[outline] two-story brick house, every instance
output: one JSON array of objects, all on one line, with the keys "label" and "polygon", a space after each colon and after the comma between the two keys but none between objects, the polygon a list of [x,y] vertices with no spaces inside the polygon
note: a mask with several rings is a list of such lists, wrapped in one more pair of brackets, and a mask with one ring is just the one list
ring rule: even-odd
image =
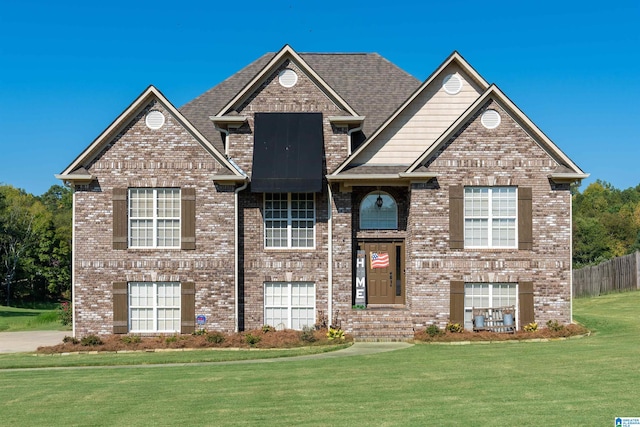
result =
[{"label": "two-story brick house", "polygon": [[471,329],[472,307],[513,306],[517,328],[533,321],[571,322],[571,183],[587,176],[495,86],[489,84],[455,51],[422,83],[376,54],[299,54],[287,45],[277,53],[265,55],[178,110],[155,87],[149,87],[57,177],[74,187],[73,293],[75,334],[192,332],[196,328],[226,331],[253,329],[266,325],[298,329],[323,322],[336,323],[357,337],[409,338],[415,329],[433,323],[459,322]]}]

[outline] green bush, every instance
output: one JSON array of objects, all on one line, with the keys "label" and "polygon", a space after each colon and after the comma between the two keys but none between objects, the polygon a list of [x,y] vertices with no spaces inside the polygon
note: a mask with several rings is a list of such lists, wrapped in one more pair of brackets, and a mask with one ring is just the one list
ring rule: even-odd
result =
[{"label": "green bush", "polygon": [[548,329],[554,331],[554,332],[558,332],[564,329],[564,325],[560,324],[557,320],[550,320],[546,322],[546,325]]},{"label": "green bush", "polygon": [[276,329],[269,325],[263,325],[262,327],[262,331],[263,333],[267,333],[275,330]]},{"label": "green bush", "polygon": [[121,337],[121,341],[126,344],[139,343],[142,341],[141,337],[136,335],[125,335]]},{"label": "green bush", "polygon": [[304,326],[302,331],[300,335],[300,339],[305,342],[311,343],[316,341],[317,339],[315,335],[315,331],[313,327],[308,326]]},{"label": "green bush", "polygon": [[206,337],[206,341],[210,343],[220,344],[224,342],[226,337],[222,334],[218,332],[214,332],[209,334]]},{"label": "green bush", "polygon": [[247,333],[244,338],[246,343],[253,347],[254,346],[261,341],[261,337],[259,336],[252,335],[251,333]]},{"label": "green bush", "polygon": [[98,336],[94,335],[89,335],[82,338],[81,337],[80,344],[83,346],[93,346],[102,345],[103,343],[101,339]]},{"label": "green bush", "polygon": [[197,330],[192,333],[193,336],[205,336],[207,335],[207,331],[203,328]]},{"label": "green bush", "polygon": [[65,336],[62,341],[64,342],[62,343],[69,343],[74,344],[74,345],[79,343],[80,342],[77,338],[69,336]]},{"label": "green bush", "polygon": [[431,324],[426,328],[426,332],[429,336],[433,337],[441,335],[442,333],[441,329],[435,324]]},{"label": "green bush", "polygon": [[167,337],[165,340],[166,343],[174,343],[178,341],[178,337],[177,335],[174,335]]}]

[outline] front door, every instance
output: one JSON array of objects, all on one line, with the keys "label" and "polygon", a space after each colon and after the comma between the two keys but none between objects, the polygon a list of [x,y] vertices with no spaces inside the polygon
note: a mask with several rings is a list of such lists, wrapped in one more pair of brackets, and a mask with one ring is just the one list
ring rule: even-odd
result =
[{"label": "front door", "polygon": [[404,242],[366,242],[360,245],[365,250],[366,264],[367,296],[368,304],[404,304]]}]

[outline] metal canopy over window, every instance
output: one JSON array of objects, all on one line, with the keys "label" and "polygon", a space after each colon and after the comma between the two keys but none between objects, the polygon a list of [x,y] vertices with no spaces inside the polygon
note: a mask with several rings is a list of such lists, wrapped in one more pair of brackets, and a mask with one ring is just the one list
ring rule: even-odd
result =
[{"label": "metal canopy over window", "polygon": [[255,113],[255,122],[253,161],[251,184],[251,192],[277,193],[300,192],[320,192],[322,187],[323,132],[322,113]]}]

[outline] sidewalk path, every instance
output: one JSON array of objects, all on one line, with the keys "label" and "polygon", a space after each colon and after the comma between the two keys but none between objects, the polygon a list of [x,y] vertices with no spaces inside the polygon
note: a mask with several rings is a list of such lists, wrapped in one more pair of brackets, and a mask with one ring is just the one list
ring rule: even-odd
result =
[{"label": "sidewalk path", "polygon": [[32,352],[36,351],[39,346],[50,346],[62,343],[63,338],[68,335],[71,335],[71,331],[28,331],[26,332],[0,332],[0,353]]}]

